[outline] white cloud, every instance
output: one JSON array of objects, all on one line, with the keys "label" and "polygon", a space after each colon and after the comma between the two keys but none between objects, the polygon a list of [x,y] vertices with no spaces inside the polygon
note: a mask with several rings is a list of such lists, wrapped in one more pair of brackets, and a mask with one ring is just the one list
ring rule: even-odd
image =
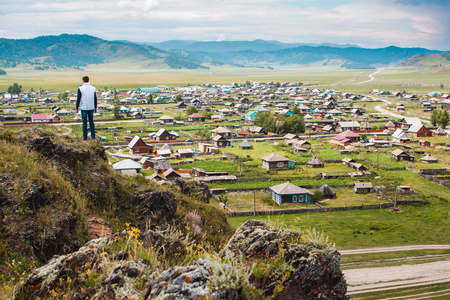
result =
[{"label": "white cloud", "polygon": [[42,35],[66,33],[85,33],[108,39],[125,39],[133,41],[160,41],[172,39],[217,40],[251,40],[255,39],[276,40],[287,42],[318,42],[350,43],[373,47],[382,47],[390,45],[407,46],[418,46],[440,49],[450,49],[450,44],[448,40],[450,24],[447,15],[450,1],[388,0],[368,0],[364,1],[350,0],[340,1],[326,0],[322,1],[302,0],[195,0],[191,1],[169,0],[101,0],[97,1],[51,0],[17,0],[0,4],[0,36],[7,38],[28,38]]}]

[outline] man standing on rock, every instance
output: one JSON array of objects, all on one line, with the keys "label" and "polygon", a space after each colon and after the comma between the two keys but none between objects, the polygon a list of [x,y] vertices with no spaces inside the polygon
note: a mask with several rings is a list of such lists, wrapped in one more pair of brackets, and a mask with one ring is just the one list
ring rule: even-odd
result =
[{"label": "man standing on rock", "polygon": [[77,96],[76,109],[78,114],[80,108],[81,110],[81,115],[83,124],[82,129],[83,127],[83,139],[87,141],[87,130],[88,132],[87,123],[87,119],[89,119],[89,125],[91,134],[91,138],[94,139],[95,137],[95,128],[94,123],[93,116],[97,111],[97,100],[96,91],[95,87],[90,85],[88,76],[84,76],[82,79],[82,86],[78,88]]}]

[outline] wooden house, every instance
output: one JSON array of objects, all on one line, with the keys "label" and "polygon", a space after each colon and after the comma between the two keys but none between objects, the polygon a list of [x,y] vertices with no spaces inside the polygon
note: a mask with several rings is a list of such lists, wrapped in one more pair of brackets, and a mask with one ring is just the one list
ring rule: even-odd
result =
[{"label": "wooden house", "polygon": [[150,134],[149,137],[156,141],[160,141],[175,140],[177,139],[177,135],[175,135],[169,132],[165,129],[162,128],[158,130],[158,132]]},{"label": "wooden house", "polygon": [[410,142],[410,138],[402,129],[398,128],[392,135],[392,141],[395,142],[405,143]]},{"label": "wooden house", "polygon": [[225,138],[231,138],[233,135],[232,131],[229,129],[225,127],[219,126],[211,131],[213,136],[215,136],[219,135]]},{"label": "wooden house", "polygon": [[128,174],[132,173],[136,174],[141,173],[142,165],[130,159],[126,159],[117,162],[112,165],[115,171],[116,170],[118,173],[123,174]]},{"label": "wooden house", "polygon": [[432,137],[432,131],[428,129],[422,124],[414,124],[410,126],[407,132],[413,136],[417,138],[418,137]]},{"label": "wooden house", "polygon": [[435,157],[429,154],[425,155],[424,157],[420,158],[420,161],[424,163],[437,163],[438,161],[439,160]]},{"label": "wooden house", "polygon": [[354,183],[354,192],[360,192],[370,193],[374,192],[374,188],[372,182],[359,182],[361,181]]},{"label": "wooden house", "polygon": [[397,149],[391,152],[392,156],[393,157],[398,161],[414,161],[414,156],[412,156],[406,152],[400,149]]},{"label": "wooden house", "polygon": [[165,180],[174,180],[182,177],[180,173],[178,173],[175,169],[171,168],[167,170],[163,173]]},{"label": "wooden house", "polygon": [[231,145],[231,142],[227,139],[224,137],[220,135],[216,135],[213,139],[213,142],[215,146],[219,148],[222,147],[227,147]]},{"label": "wooden house", "polygon": [[311,203],[314,203],[312,197],[312,193],[305,189],[297,186],[289,182],[286,182],[269,188],[271,193],[271,198],[280,205],[285,204]]},{"label": "wooden house", "polygon": [[135,136],[128,145],[129,150],[130,154],[149,154],[153,153],[153,145],[146,144],[142,139],[141,137],[137,136]]},{"label": "wooden house", "polygon": [[295,167],[295,162],[288,159],[276,153],[273,153],[266,156],[262,157],[262,167],[267,170],[280,170],[291,169]]},{"label": "wooden house", "polygon": [[202,115],[198,113],[195,113],[188,116],[188,121],[191,122],[204,122],[205,120],[205,116]]}]

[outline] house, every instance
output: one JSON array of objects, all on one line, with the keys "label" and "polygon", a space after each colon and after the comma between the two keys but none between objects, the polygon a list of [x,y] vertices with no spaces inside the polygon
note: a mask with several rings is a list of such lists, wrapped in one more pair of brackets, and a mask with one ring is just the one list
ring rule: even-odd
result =
[{"label": "house", "polygon": [[415,117],[406,117],[398,121],[398,123],[402,129],[408,129],[414,124],[422,124],[422,122],[419,118]]},{"label": "house", "polygon": [[295,167],[295,162],[288,159],[276,153],[273,153],[266,156],[262,157],[262,167],[267,170],[280,170],[291,169]]},{"label": "house", "polygon": [[213,139],[214,144],[215,146],[220,148],[221,147],[227,147],[231,145],[230,141],[224,137],[220,135],[216,135]]},{"label": "house", "polygon": [[365,120],[361,128],[361,130],[362,130],[366,132],[370,131],[372,129],[372,125],[366,120]]},{"label": "house", "polygon": [[300,137],[296,134],[289,133],[287,134],[283,137],[285,141],[286,140],[290,140],[295,139],[300,140]]},{"label": "house", "polygon": [[397,128],[396,124],[390,120],[390,121],[387,122],[383,127],[387,130],[395,131]]},{"label": "house", "polygon": [[54,117],[52,115],[40,114],[32,114],[31,119],[32,117],[32,123],[47,123],[52,122],[54,121]]},{"label": "house", "polygon": [[293,144],[292,148],[294,151],[303,152],[308,152],[308,150],[306,150],[311,148],[311,144],[308,141],[304,140],[296,140]]},{"label": "house", "polygon": [[440,135],[446,135],[446,131],[440,126],[434,131],[435,134]]},{"label": "house", "polygon": [[305,164],[309,167],[315,168],[319,168],[324,167],[324,163],[321,161],[315,156],[312,157],[314,158],[312,158]]},{"label": "house", "polygon": [[58,110],[56,113],[58,116],[70,116],[71,114],[71,112],[67,110],[63,109]]},{"label": "house", "polygon": [[159,141],[176,140],[177,136],[169,132],[165,129],[161,128],[155,133],[149,134],[150,137],[154,140]]},{"label": "house", "polygon": [[358,172],[368,171],[367,170],[367,168],[361,164],[360,163],[352,162],[347,165],[352,168]]},{"label": "house", "polygon": [[337,135],[332,137],[331,139],[341,144],[347,144],[355,142],[357,142],[360,140],[360,136],[352,131],[351,130],[347,130],[343,132],[342,132]]},{"label": "house", "polygon": [[312,197],[312,193],[305,189],[295,185],[289,182],[286,182],[269,188],[271,192],[271,198],[280,205],[285,204],[310,203],[314,203]]},{"label": "house", "polygon": [[180,173],[178,173],[175,169],[171,168],[167,170],[163,173],[165,180],[174,180],[178,178],[182,177]]},{"label": "house", "polygon": [[156,182],[164,180],[163,179],[163,178],[160,174],[156,173],[151,174],[153,175],[147,176],[145,177],[146,179],[151,180]]},{"label": "house", "polygon": [[232,131],[229,129],[225,127],[220,126],[212,130],[211,131],[213,136],[219,135],[225,138],[231,138],[233,135]]},{"label": "house", "polygon": [[247,140],[244,140],[239,146],[240,149],[246,149],[244,150],[252,149],[253,147],[251,143]]},{"label": "house", "polygon": [[154,164],[154,162],[148,157],[144,157],[140,159],[139,162],[143,167],[144,168],[146,169],[153,168]]},{"label": "house", "polygon": [[202,153],[218,153],[221,151],[218,148],[210,144],[204,143],[199,143],[199,152]]},{"label": "house", "polygon": [[173,169],[173,167],[168,161],[164,160],[159,160],[154,164],[153,168],[154,172],[160,174],[158,173],[163,173],[168,170],[171,169]]},{"label": "house", "polygon": [[248,121],[254,121],[257,114],[257,112],[255,111],[251,111],[247,112],[244,116],[245,120]]},{"label": "house", "polygon": [[324,183],[321,187],[319,187],[318,191],[322,192],[325,198],[328,199],[332,199],[336,198],[336,193],[328,184]]},{"label": "house", "polygon": [[432,131],[428,129],[422,124],[414,124],[410,126],[407,132],[411,134],[413,136],[417,138],[418,137],[432,137]]},{"label": "house", "polygon": [[158,119],[159,120],[161,124],[170,124],[174,122],[174,118],[166,115],[163,116]]},{"label": "house", "polygon": [[350,166],[350,163],[355,163],[355,160],[351,158],[347,157],[346,156],[343,160],[342,158],[342,163],[345,165]]},{"label": "house", "polygon": [[395,142],[406,143],[410,141],[410,138],[402,129],[398,128],[392,135],[392,141]]},{"label": "house", "polygon": [[131,149],[129,150],[130,154],[149,154],[153,153],[153,145],[149,145],[144,142],[141,137],[137,136],[135,136],[128,145],[127,148]]},{"label": "house", "polygon": [[112,165],[114,169],[115,170],[119,173],[125,175],[137,174],[141,173],[142,165],[130,159],[124,159],[126,160],[119,161],[115,163]]},{"label": "house", "polygon": [[439,160],[435,157],[429,154],[425,155],[424,157],[420,158],[420,161],[424,163],[437,163],[438,161]]},{"label": "house", "polygon": [[354,185],[354,192],[361,192],[371,193],[375,190],[374,189],[372,182],[356,182]]},{"label": "house", "polygon": [[250,133],[248,130],[244,129],[243,129],[236,134],[241,137],[245,137],[249,135]]},{"label": "house", "polygon": [[359,122],[355,121],[341,121],[340,123],[339,121],[336,127],[336,132],[343,132],[349,130],[355,131],[361,129]]},{"label": "house", "polygon": [[175,104],[176,109],[177,108],[180,109],[184,109],[188,106],[182,101],[178,102]]},{"label": "house", "polygon": [[397,149],[391,152],[392,156],[393,157],[398,161],[414,161],[414,156],[409,155],[408,153],[400,149]]},{"label": "house", "polygon": [[256,134],[259,134],[263,133],[262,128],[263,127],[255,126],[253,127],[249,127],[248,130],[250,133]]},{"label": "house", "polygon": [[188,121],[191,122],[204,122],[205,120],[205,116],[202,115],[198,113],[195,113],[188,116]]}]

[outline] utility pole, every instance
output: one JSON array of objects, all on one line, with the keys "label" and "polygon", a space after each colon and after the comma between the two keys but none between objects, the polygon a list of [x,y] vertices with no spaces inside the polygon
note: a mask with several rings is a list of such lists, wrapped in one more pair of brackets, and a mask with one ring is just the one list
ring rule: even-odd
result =
[{"label": "utility pole", "polygon": [[395,197],[394,206],[398,205],[397,204],[398,190],[398,185],[396,185],[395,188],[396,189],[395,193]]},{"label": "utility pole", "polygon": [[254,216],[256,216],[256,191],[254,188],[253,192],[254,190]]}]

